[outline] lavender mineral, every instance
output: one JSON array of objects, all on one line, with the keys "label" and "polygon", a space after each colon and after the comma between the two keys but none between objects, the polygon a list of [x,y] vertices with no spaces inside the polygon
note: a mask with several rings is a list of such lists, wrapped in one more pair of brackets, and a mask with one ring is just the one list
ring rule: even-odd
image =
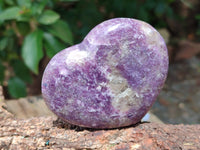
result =
[{"label": "lavender mineral", "polygon": [[114,128],[126,126],[139,122],[151,107],[159,93],[166,79],[168,68],[168,55],[166,46],[164,41],[160,34],[150,25],[142,21],[126,18],[116,18],[101,23],[91,30],[81,43],[65,49],[55,55],[51,60],[45,69],[42,81],[42,94],[47,105],[56,115],[69,123],[85,127],[96,128]]}]

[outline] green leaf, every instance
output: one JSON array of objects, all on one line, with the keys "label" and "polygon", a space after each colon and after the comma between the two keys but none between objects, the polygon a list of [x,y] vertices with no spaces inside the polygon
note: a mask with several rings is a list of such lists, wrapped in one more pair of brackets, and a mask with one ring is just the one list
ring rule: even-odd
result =
[{"label": "green leaf", "polygon": [[60,18],[59,14],[51,10],[47,10],[43,12],[41,16],[40,16],[38,20],[39,22],[40,23],[45,25],[49,25],[54,23]]},{"label": "green leaf", "polygon": [[22,10],[18,7],[11,7],[7,9],[6,9],[0,13],[0,20],[6,20],[17,19],[20,15],[20,11]]},{"label": "green leaf", "polygon": [[33,3],[31,7],[32,13],[35,15],[40,15],[42,12],[47,3],[48,0],[43,0],[39,3]]},{"label": "green leaf", "polygon": [[15,4],[13,0],[5,0],[5,3],[9,5],[14,5]]},{"label": "green leaf", "polygon": [[50,33],[51,33],[62,40],[63,41],[71,45],[73,44],[73,39],[71,31],[67,23],[61,20],[58,20],[54,25],[53,23],[49,29],[48,29]]},{"label": "green leaf", "polygon": [[16,76],[18,77],[25,82],[26,82],[30,83],[31,81],[31,77],[30,72],[23,62],[19,60],[16,60],[12,62],[12,66]]},{"label": "green leaf", "polygon": [[22,56],[24,61],[28,68],[36,74],[38,74],[38,68],[39,62],[43,56],[42,43],[43,32],[40,30],[36,30],[25,37],[25,39],[23,43],[22,50]]},{"label": "green leaf", "polygon": [[0,40],[0,51],[5,49],[7,47],[8,43],[8,39],[9,38],[5,37],[4,38]]},{"label": "green leaf", "polygon": [[5,5],[3,1],[0,1],[0,14],[4,9],[4,5]]},{"label": "green leaf", "polygon": [[17,4],[20,6],[24,6],[28,8],[32,7],[31,6],[31,1],[29,0],[17,0]]},{"label": "green leaf", "polygon": [[1,62],[0,60],[0,84],[2,84],[4,79],[4,74],[5,68]]},{"label": "green leaf", "polygon": [[12,77],[14,78],[10,78],[8,82],[8,90],[10,95],[15,98],[24,97],[26,96],[26,86],[24,82],[20,79],[17,77]]},{"label": "green leaf", "polygon": [[55,37],[48,33],[45,33],[44,36],[45,43],[45,47],[47,55],[51,58],[52,57],[61,50],[65,48],[65,45],[58,41]]}]

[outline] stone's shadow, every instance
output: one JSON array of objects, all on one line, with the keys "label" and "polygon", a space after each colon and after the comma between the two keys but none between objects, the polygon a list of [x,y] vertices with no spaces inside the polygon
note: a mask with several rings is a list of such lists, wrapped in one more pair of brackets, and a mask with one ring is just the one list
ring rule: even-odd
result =
[{"label": "stone's shadow", "polygon": [[62,128],[66,129],[67,130],[73,130],[77,132],[80,132],[86,130],[91,132],[103,130],[114,130],[118,129],[119,130],[128,128],[132,127],[136,127],[140,125],[140,124],[149,123],[151,122],[144,121],[146,122],[141,122],[141,121],[135,124],[123,127],[115,128],[103,128],[105,129],[91,128],[83,127],[76,125],[71,124],[62,120],[63,119],[57,118],[57,120],[53,121],[53,127]]}]

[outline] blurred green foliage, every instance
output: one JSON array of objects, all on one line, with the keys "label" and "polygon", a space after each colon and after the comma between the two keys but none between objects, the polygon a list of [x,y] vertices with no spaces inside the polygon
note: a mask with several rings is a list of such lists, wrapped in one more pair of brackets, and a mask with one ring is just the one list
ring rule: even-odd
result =
[{"label": "blurred green foliage", "polygon": [[[52,57],[61,50],[75,43],[79,43],[92,28],[99,23],[107,19],[117,17],[129,17],[143,20],[157,27],[166,27],[166,24],[163,18],[168,17],[173,17],[174,13],[170,6],[170,4],[174,2],[174,0],[5,0],[1,0],[0,3],[0,83],[2,84],[6,82],[8,87],[8,91],[11,96],[15,98],[26,96],[26,87],[27,83],[31,83],[32,79],[31,74],[39,74],[39,63],[44,56]],[[5,78],[5,74],[6,70],[10,71],[8,80]]]},{"label": "blurred green foliage", "polygon": [[61,50],[68,46],[73,44],[73,39],[71,31],[66,21],[64,21],[60,18],[60,14],[55,11],[54,12],[54,8],[59,1],[51,0],[33,0],[35,1],[27,0],[7,0],[3,1],[0,1],[0,66],[0,81],[2,84],[5,79],[5,70],[7,69],[12,72],[9,72],[9,78],[7,82],[8,86],[8,91],[11,96],[16,98],[26,96],[26,84],[31,82],[31,73],[38,74],[40,60],[44,57],[44,53],[51,57]]},{"label": "blurred green foliage", "polygon": [[68,9],[67,14],[65,8],[61,8],[57,9],[57,10],[62,17],[63,18],[68,21],[74,34],[75,42],[80,42],[91,29],[98,24],[108,19],[118,17],[126,17],[139,19],[147,22],[151,24],[156,28],[167,27],[167,22],[166,24],[165,18],[171,18],[175,16],[174,12],[170,5],[176,0],[81,0],[75,4],[72,8]]},{"label": "blurred green foliage", "polygon": [[196,33],[199,37],[200,35],[200,14],[197,14],[195,17],[195,18],[198,22],[198,24],[197,33]]}]

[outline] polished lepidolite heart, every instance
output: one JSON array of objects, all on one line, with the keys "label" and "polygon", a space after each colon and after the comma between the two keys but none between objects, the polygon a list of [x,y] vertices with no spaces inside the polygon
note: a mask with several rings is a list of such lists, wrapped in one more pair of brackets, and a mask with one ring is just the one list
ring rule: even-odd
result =
[{"label": "polished lepidolite heart", "polygon": [[159,93],[163,85],[167,75],[168,67],[168,55],[165,43],[161,36],[153,27],[146,23],[138,20],[126,18],[116,18],[104,22],[98,25],[93,29],[89,33],[81,43],[65,49],[60,52],[53,57],[47,66],[44,73],[42,81],[42,94],[47,105],[57,116],[70,123],[81,126],[93,128],[113,128],[131,125],[139,122],[151,107]]}]

